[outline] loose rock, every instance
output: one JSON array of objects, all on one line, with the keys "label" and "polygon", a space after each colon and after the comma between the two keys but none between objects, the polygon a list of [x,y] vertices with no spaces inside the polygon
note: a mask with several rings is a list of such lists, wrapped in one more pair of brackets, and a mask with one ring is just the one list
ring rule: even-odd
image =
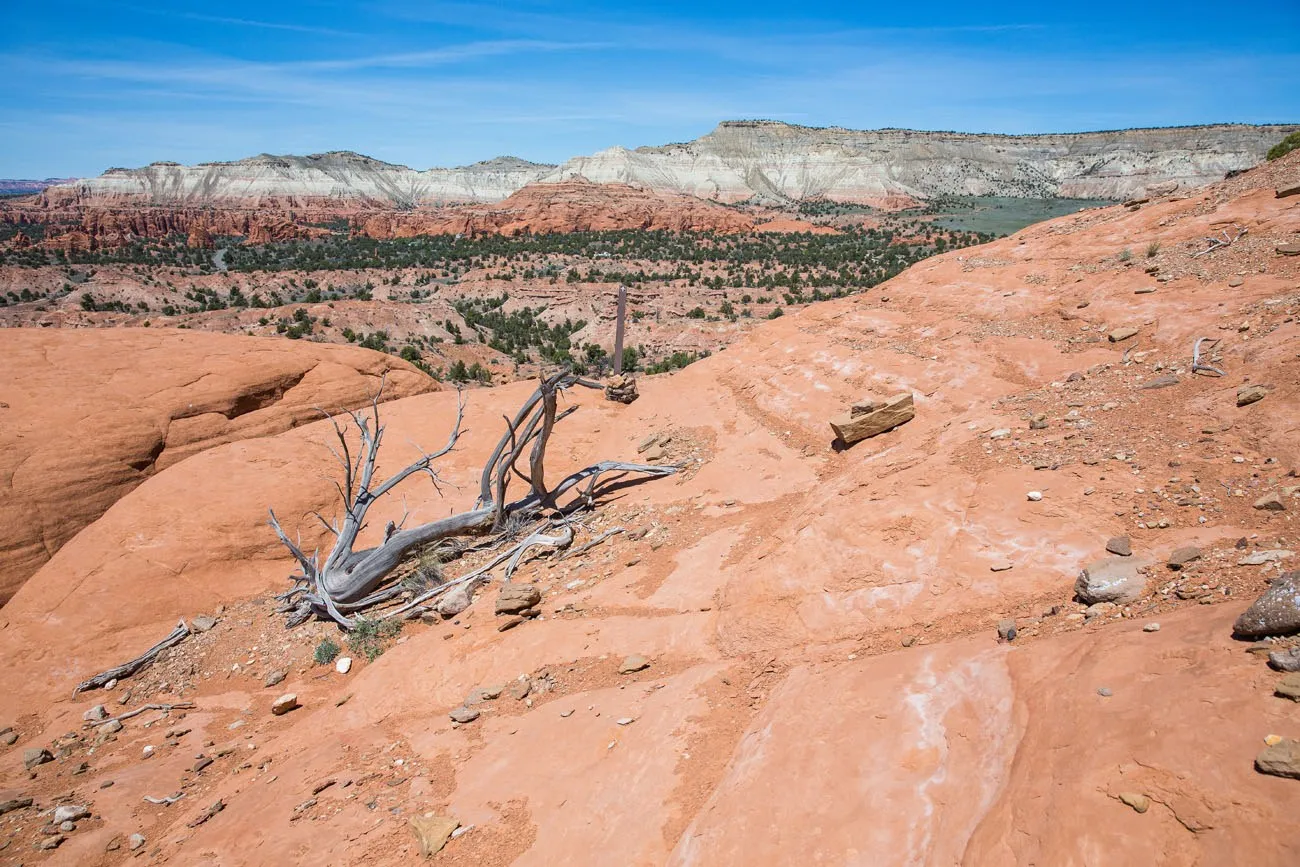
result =
[{"label": "loose rock", "polygon": [[1261,386],[1257,385],[1242,386],[1238,391],[1236,403],[1239,408],[1260,401],[1268,394],[1268,390]]},{"label": "loose rock", "polygon": [[1258,510],[1275,511],[1285,511],[1286,505],[1280,493],[1276,492],[1272,492],[1261,497],[1253,503],[1253,508]]},{"label": "loose rock", "polygon": [[450,711],[449,716],[452,721],[462,724],[466,724],[475,720],[481,715],[479,709],[461,706]]},{"label": "loose rock", "polygon": [[200,615],[193,618],[191,622],[191,627],[194,632],[203,633],[208,631],[216,626],[217,618],[206,615]]},{"label": "loose rock", "polygon": [[339,658],[336,662],[335,667],[337,672],[341,674],[346,674],[351,670],[353,659],[345,656]]},{"label": "loose rock", "polygon": [[53,756],[47,749],[41,748],[29,748],[24,751],[23,758],[24,767],[29,771],[42,764],[53,761]]},{"label": "loose rock", "polygon": [[1300,571],[1290,571],[1278,577],[1234,623],[1234,635],[1245,638],[1255,638],[1273,635],[1285,635],[1300,631]]},{"label": "loose rock", "polygon": [[1139,327],[1124,326],[1111,331],[1108,335],[1108,342],[1117,343],[1131,338],[1139,333]]},{"label": "loose rock", "polygon": [[1132,555],[1131,541],[1129,536],[1117,536],[1108,540],[1105,547],[1108,552],[1120,556],[1128,557]]},{"label": "loose rock", "polygon": [[100,704],[92,707],[83,714],[83,720],[89,722],[95,722],[108,718],[109,714],[104,705]]},{"label": "loose rock", "polygon": [[429,858],[441,850],[460,824],[457,820],[432,814],[424,815],[410,819],[410,826],[419,844],[422,857]]},{"label": "loose rock", "polygon": [[1029,501],[1034,502],[1042,501],[1043,495],[1040,491],[1029,491],[1026,496]]},{"label": "loose rock", "polygon": [[1284,677],[1276,684],[1274,694],[1279,697],[1290,699],[1290,700],[1300,702],[1300,673],[1292,673]]},{"label": "loose rock", "polygon": [[1079,600],[1088,605],[1105,602],[1116,603],[1127,603],[1135,601],[1143,595],[1147,586],[1147,577],[1140,573],[1141,563],[1130,559],[1104,559],[1090,564],[1082,570],[1075,583],[1075,593]]},{"label": "loose rock", "polygon": [[1158,632],[1162,626],[1157,622],[1152,622],[1144,625],[1143,630],[1144,632],[1151,633]]},{"label": "loose rock", "polygon": [[1189,563],[1202,558],[1202,553],[1199,548],[1192,546],[1187,546],[1176,549],[1172,552],[1169,557],[1166,564],[1169,569],[1177,571],[1180,570]]},{"label": "loose rock", "polygon": [[1017,634],[1016,623],[1014,619],[1004,619],[999,621],[997,628],[999,639],[1007,641],[1013,641]]},{"label": "loose rock", "polygon": [[267,675],[264,681],[264,687],[272,687],[277,685],[285,680],[287,676],[287,671],[283,670],[279,670],[271,672]]},{"label": "loose rock", "polygon": [[1236,565],[1243,566],[1250,566],[1263,565],[1268,563],[1277,562],[1288,558],[1294,556],[1294,552],[1289,550],[1277,549],[1273,549],[1254,552],[1238,560]]},{"label": "loose rock", "polygon": [[1130,807],[1136,812],[1140,814],[1147,812],[1150,805],[1150,799],[1143,794],[1130,792],[1119,793],[1119,800],[1126,805]]},{"label": "loose rock", "polygon": [[639,654],[633,654],[625,658],[621,664],[618,670],[620,674],[626,674],[641,671],[649,667],[651,663],[645,657]]},{"label": "loose rock", "polygon": [[437,606],[437,612],[445,619],[452,619],[465,611],[472,603],[472,597],[468,588],[463,585],[449,591],[442,596]]},{"label": "loose rock", "polygon": [[296,694],[285,694],[276,699],[271,708],[272,714],[278,716],[283,715],[299,707],[299,705]]},{"label": "loose rock", "polygon": [[128,839],[128,848],[132,851],[136,851],[145,845],[146,839],[142,834],[134,833]]},{"label": "loose rock", "polygon": [[90,812],[87,807],[80,805],[62,805],[55,808],[53,819],[54,823],[58,824],[70,821],[74,822],[90,816]]},{"label": "loose rock", "polygon": [[1268,746],[1259,753],[1255,761],[1255,768],[1259,773],[1296,779],[1300,779],[1300,741],[1290,738],[1284,738],[1276,743]]},{"label": "loose rock", "polygon": [[537,587],[530,585],[508,584],[502,587],[495,604],[495,614],[517,614],[538,605],[541,601],[541,594]]},{"label": "loose rock", "polygon": [[879,400],[867,400],[854,404],[849,415],[838,416],[829,422],[838,439],[847,446],[893,429],[913,419],[915,415],[914,399],[910,391]]},{"label": "loose rock", "polygon": [[1268,655],[1268,665],[1274,670],[1286,672],[1300,672],[1300,645],[1287,650],[1277,651],[1270,651]]}]

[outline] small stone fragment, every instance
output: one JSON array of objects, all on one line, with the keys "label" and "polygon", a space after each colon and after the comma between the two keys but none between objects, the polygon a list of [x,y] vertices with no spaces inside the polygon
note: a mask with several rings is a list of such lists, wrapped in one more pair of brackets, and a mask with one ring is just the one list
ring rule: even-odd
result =
[{"label": "small stone fragment", "polygon": [[541,594],[536,586],[523,584],[507,584],[501,588],[494,609],[496,614],[518,614],[523,611],[537,606],[541,601]]},{"label": "small stone fragment", "polygon": [[66,821],[76,821],[90,816],[90,812],[87,807],[80,805],[63,805],[56,807],[54,813],[53,820],[56,825]]},{"label": "small stone fragment", "polygon": [[1014,564],[1006,560],[999,560],[990,564],[990,571],[997,573],[1000,572],[1008,571],[1014,568]]},{"label": "small stone fragment", "polygon": [[830,420],[830,424],[837,438],[846,445],[851,445],[860,441],[889,431],[915,418],[914,398],[912,392],[903,392],[884,399],[856,403],[848,415],[842,415]]},{"label": "small stone fragment", "polygon": [[344,674],[349,673],[353,661],[351,657],[344,656],[337,659],[335,665],[337,673]]},{"label": "small stone fragment", "polygon": [[1163,374],[1141,385],[1139,389],[1146,390],[1154,390],[1173,386],[1179,384],[1180,381],[1176,375],[1170,374]]},{"label": "small stone fragment", "polygon": [[1192,546],[1186,546],[1174,550],[1170,555],[1166,564],[1169,569],[1177,571],[1181,569],[1188,564],[1202,557],[1202,553],[1199,548]]},{"label": "small stone fragment", "polygon": [[503,618],[497,628],[499,632],[507,631],[515,627],[524,622],[526,618],[518,615],[513,615]]},{"label": "small stone fragment", "polygon": [[20,809],[30,807],[34,802],[32,798],[22,798],[12,799],[4,801],[0,801],[0,815]]},{"label": "small stone fragment", "polygon": [[1276,492],[1272,492],[1261,497],[1254,502],[1253,508],[1258,510],[1273,511],[1285,511],[1286,505],[1280,493]]},{"label": "small stone fragment", "polygon": [[1255,768],[1259,773],[1296,779],[1300,779],[1300,740],[1284,738],[1276,743],[1268,746],[1259,753],[1255,761]]},{"label": "small stone fragment", "polygon": [[472,597],[469,589],[462,585],[444,593],[437,606],[437,613],[447,620],[452,619],[467,610],[472,603]]},{"label": "small stone fragment", "polygon": [[1143,794],[1130,792],[1119,793],[1119,800],[1126,805],[1130,807],[1136,812],[1140,814],[1146,813],[1150,805],[1150,799]]},{"label": "small stone fragment", "polygon": [[1114,343],[1118,343],[1133,337],[1140,332],[1138,327],[1124,326],[1111,331],[1108,335],[1108,341]]},{"label": "small stone fragment", "polygon": [[276,699],[271,708],[273,715],[280,716],[300,707],[297,699],[296,694],[291,693],[283,695]]},{"label": "small stone fragment", "polygon": [[1026,496],[1029,501],[1034,502],[1042,501],[1043,495],[1040,491],[1029,491]]},{"label": "small stone fragment", "polygon": [[67,839],[61,835],[57,835],[49,837],[40,843],[39,849],[46,851],[56,849]]},{"label": "small stone fragment", "polygon": [[59,831],[66,833],[70,833],[76,830],[77,827],[75,823],[71,821],[65,821],[59,824]]},{"label": "small stone fragment", "polygon": [[512,698],[516,700],[523,700],[531,693],[531,681],[526,678],[521,679],[517,679],[510,684],[507,689],[507,694]]},{"label": "small stone fragment", "polygon": [[1261,400],[1268,394],[1268,390],[1262,386],[1256,385],[1247,385],[1239,388],[1236,402],[1238,407],[1249,405]]},{"label": "small stone fragment", "polygon": [[450,837],[460,824],[457,820],[432,814],[421,815],[410,819],[410,826],[419,844],[422,857],[430,858],[444,847]]},{"label": "small stone fragment", "polygon": [[1078,599],[1089,606],[1098,603],[1129,603],[1137,600],[1144,594],[1148,583],[1147,577],[1140,572],[1141,562],[1130,559],[1109,558],[1088,564],[1080,573],[1075,584],[1075,592]]},{"label": "small stone fragment", "polygon": [[1105,548],[1110,553],[1120,556],[1128,557],[1132,555],[1131,541],[1129,535],[1113,537],[1107,541]]},{"label": "small stone fragment", "polygon": [[625,658],[617,671],[621,674],[626,674],[641,671],[649,667],[651,663],[645,657],[639,654],[632,654]]},{"label": "small stone fragment", "polygon": [[1158,632],[1161,627],[1160,623],[1156,622],[1145,624],[1142,631],[1150,633]]},{"label": "small stone fragment", "polygon": [[497,685],[492,686],[478,687],[471,691],[464,702],[465,706],[469,706],[487,701],[495,700],[500,697],[504,687]]},{"label": "small stone fragment", "polygon": [[626,726],[631,724],[635,721],[634,718],[625,717],[617,720],[616,724],[620,726]]},{"label": "small stone fragment", "polygon": [[136,851],[145,845],[146,839],[142,834],[134,833],[128,839],[128,848],[132,851]]},{"label": "small stone fragment", "polygon": [[1268,665],[1274,670],[1286,672],[1300,672],[1300,645],[1286,650],[1272,651],[1268,652]]},{"label": "small stone fragment", "polygon": [[464,706],[460,706],[453,709],[449,712],[449,716],[452,721],[462,724],[466,724],[474,721],[481,715],[478,709]]},{"label": "small stone fragment", "polygon": [[1280,561],[1294,556],[1294,551],[1279,549],[1272,549],[1253,552],[1238,560],[1236,565],[1243,566],[1255,566]]},{"label": "small stone fragment", "polygon": [[24,767],[29,771],[40,765],[53,761],[53,756],[47,749],[41,748],[29,748],[24,750],[23,759]]},{"label": "small stone fragment", "polygon": [[264,681],[264,687],[268,688],[278,685],[286,679],[287,675],[287,670],[277,670],[268,674]]},{"label": "small stone fragment", "polygon": [[1274,693],[1276,696],[1289,699],[1293,701],[1300,702],[1300,673],[1293,673],[1285,675],[1276,685]]},{"label": "small stone fragment", "polygon": [[193,618],[191,622],[191,627],[194,632],[199,633],[203,633],[209,631],[214,628],[217,622],[216,618],[206,615],[200,615]]},{"label": "small stone fragment", "polygon": [[1015,619],[1003,619],[998,622],[997,629],[999,639],[1006,641],[1013,641],[1017,634],[1017,629]]},{"label": "small stone fragment", "polygon": [[1109,688],[1105,687],[1100,687],[1102,688],[1097,689],[1097,694],[1102,697],[1110,697],[1113,695],[1113,691]]},{"label": "small stone fragment", "polygon": [[109,714],[104,705],[100,704],[92,707],[83,714],[83,720],[89,722],[96,722],[108,718]]},{"label": "small stone fragment", "polygon": [[96,728],[97,733],[104,735],[114,734],[123,730],[123,724],[120,720],[112,719]]}]

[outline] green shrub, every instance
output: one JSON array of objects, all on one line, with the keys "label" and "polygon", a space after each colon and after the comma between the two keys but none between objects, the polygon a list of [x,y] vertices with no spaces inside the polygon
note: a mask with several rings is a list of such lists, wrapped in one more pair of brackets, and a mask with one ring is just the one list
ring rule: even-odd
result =
[{"label": "green shrub", "polygon": [[364,618],[358,618],[349,634],[348,641],[353,652],[363,656],[369,661],[373,661],[383,654],[389,642],[401,632],[402,621],[394,619],[375,620]]},{"label": "green shrub", "polygon": [[1161,245],[1159,241],[1153,241],[1146,247],[1146,258],[1154,258],[1159,252]]},{"label": "green shrub", "polygon": [[1118,260],[1121,262],[1129,262],[1132,258],[1132,251],[1128,248],[1124,248],[1118,255]]},{"label": "green shrub", "polygon": [[341,650],[340,646],[330,637],[325,637],[317,645],[314,652],[314,661],[319,665],[327,665],[332,663],[337,657]]},{"label": "green shrub", "polygon": [[1268,151],[1267,155],[1267,159],[1271,161],[1279,158],[1294,150],[1300,149],[1300,132],[1294,132],[1287,136],[1280,142]]}]

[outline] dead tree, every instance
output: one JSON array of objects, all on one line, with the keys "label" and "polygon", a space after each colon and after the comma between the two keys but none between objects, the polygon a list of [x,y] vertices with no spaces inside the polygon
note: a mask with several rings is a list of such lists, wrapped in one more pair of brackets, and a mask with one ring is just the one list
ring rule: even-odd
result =
[{"label": "dead tree", "polygon": [[[594,507],[603,477],[636,473],[651,477],[673,474],[677,467],[603,461],[572,474],[550,487],[545,478],[546,450],[555,424],[577,410],[576,406],[558,412],[558,395],[574,386],[600,389],[600,385],[566,371],[544,378],[513,418],[505,418],[506,430],[481,471],[479,499],[471,510],[407,529],[404,518],[386,531],[384,540],[374,548],[355,549],[370,506],[413,475],[427,474],[440,489],[434,462],[454,449],[462,433],[464,398],[458,398],[457,416],[444,448],[423,456],[382,482],[375,483],[375,465],[385,432],[379,416],[379,394],[373,399],[369,410],[348,413],[361,441],[354,456],[346,425],[331,416],[338,447],[330,449],[343,470],[343,482],[336,482],[342,505],[342,518],[330,523],[315,515],[334,537],[334,543],[322,562],[318,551],[309,557],[298,543],[291,541],[272,510],[269,523],[302,568],[292,589],[280,597],[290,627],[315,617],[334,621],[350,630],[358,613],[398,598],[406,589],[386,579],[409,553],[439,541],[498,532],[506,542],[509,526],[540,522],[539,528],[471,576],[480,579],[490,567],[509,561],[512,573],[526,549],[540,545],[565,547],[574,539],[571,526],[557,537],[543,536],[542,529],[566,528],[574,512]],[[468,580],[468,575],[439,586],[390,614],[409,611],[413,606]],[[528,485],[528,492],[516,500],[510,500],[510,485],[515,478]],[[566,503],[560,500],[571,492],[576,495]],[[527,470],[518,464],[528,454]]]}]

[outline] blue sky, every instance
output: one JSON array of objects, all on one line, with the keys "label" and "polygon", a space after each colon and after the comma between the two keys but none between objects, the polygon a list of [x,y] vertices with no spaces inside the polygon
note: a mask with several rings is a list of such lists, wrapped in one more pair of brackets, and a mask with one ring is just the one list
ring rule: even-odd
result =
[{"label": "blue sky", "polygon": [[265,153],[306,153],[345,148],[418,168],[462,164],[506,153],[549,163],[614,145],[635,146],[693,139],[725,119],[762,117],[804,124],[1028,133],[1218,122],[1298,122],[1300,114],[1300,1],[1283,0],[1237,15],[1241,7],[1219,2],[926,2],[619,2],[416,2],[412,0],[251,2],[2,0],[0,23],[0,177],[87,175],[166,158],[188,163]]}]

